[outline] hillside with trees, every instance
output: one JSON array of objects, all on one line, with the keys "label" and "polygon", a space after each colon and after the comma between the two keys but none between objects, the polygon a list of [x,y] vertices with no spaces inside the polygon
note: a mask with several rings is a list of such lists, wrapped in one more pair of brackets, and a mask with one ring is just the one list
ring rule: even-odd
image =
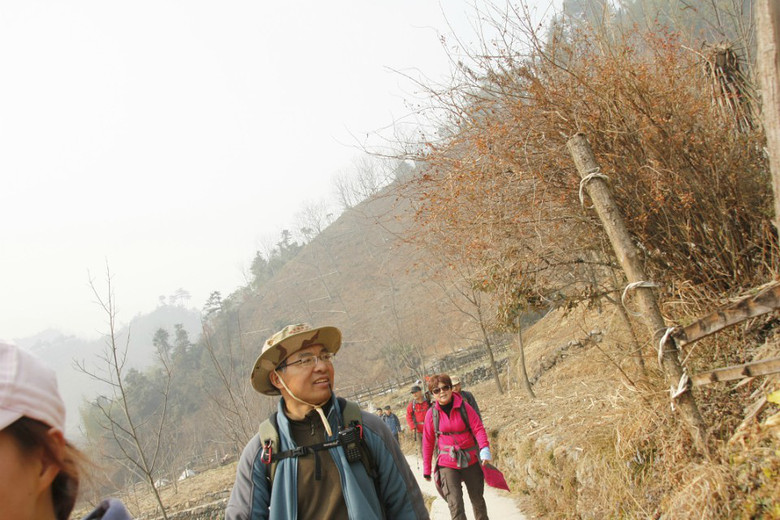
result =
[{"label": "hillside with trees", "polygon": [[[550,25],[539,26],[524,7],[484,5],[474,19],[497,37],[482,42],[482,48],[452,51],[456,72],[451,85],[430,88],[428,115],[437,132],[401,146],[387,182],[355,184],[344,193],[345,213],[326,225],[286,232],[272,249],[255,257],[248,286],[224,298],[216,292],[206,305],[202,338],[171,346],[168,338],[155,336],[160,362],[151,372],[126,374],[127,388],[94,404],[88,416],[93,444],[125,463],[105,480],[116,486],[175,474],[197,457],[236,455],[275,402],[250,391],[248,371],[266,337],[290,322],[331,323],[343,329],[345,343],[336,360],[337,393],[376,380],[399,380],[424,373],[436,358],[460,348],[481,344],[491,375],[487,416],[498,458],[532,514],[553,518],[779,518],[780,423],[777,375],[693,386],[690,379],[712,369],[780,357],[775,313],[763,313],[687,347],[678,332],[705,315],[772,287],[778,276],[778,244],[773,212],[772,183],[755,61],[755,31],[750,2],[712,2],[696,7],[677,1],[607,3],[567,0]],[[594,183],[612,197],[645,280],[635,281],[597,209]],[[596,166],[580,172],[570,142],[577,135],[587,138]],[[493,345],[509,343],[513,353],[507,374],[490,364]]]}]

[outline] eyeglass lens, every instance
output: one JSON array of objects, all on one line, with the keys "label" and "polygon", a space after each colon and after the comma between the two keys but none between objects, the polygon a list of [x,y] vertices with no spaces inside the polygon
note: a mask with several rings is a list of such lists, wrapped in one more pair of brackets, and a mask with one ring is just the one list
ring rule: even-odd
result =
[{"label": "eyeglass lens", "polygon": [[333,354],[329,352],[324,352],[319,355],[315,355],[309,354],[301,356],[298,361],[302,364],[308,365],[317,362],[317,360],[324,362],[330,362]]},{"label": "eyeglass lens", "polygon": [[281,368],[298,365],[302,367],[307,367],[312,365],[316,365],[317,361],[330,364],[335,356],[335,354],[330,352],[323,352],[319,355],[307,354],[302,355],[298,360],[280,365],[280,369]]},{"label": "eyeglass lens", "polygon": [[452,388],[450,387],[452,386],[446,385],[440,387],[432,389],[432,393],[435,395],[437,395],[442,391],[448,391]]}]

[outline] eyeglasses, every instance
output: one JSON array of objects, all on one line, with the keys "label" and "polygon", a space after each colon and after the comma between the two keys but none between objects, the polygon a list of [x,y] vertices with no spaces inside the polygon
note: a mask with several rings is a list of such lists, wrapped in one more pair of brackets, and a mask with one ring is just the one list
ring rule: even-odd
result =
[{"label": "eyeglasses", "polygon": [[284,362],[277,367],[277,370],[297,365],[303,368],[308,368],[316,365],[318,360],[327,364],[331,364],[334,357],[335,357],[335,353],[325,351],[318,355],[308,354],[302,354],[298,360],[288,363]]},{"label": "eyeglasses", "polygon": [[450,391],[452,386],[446,385],[435,388],[431,390],[434,395],[438,395],[440,392],[445,391]]}]

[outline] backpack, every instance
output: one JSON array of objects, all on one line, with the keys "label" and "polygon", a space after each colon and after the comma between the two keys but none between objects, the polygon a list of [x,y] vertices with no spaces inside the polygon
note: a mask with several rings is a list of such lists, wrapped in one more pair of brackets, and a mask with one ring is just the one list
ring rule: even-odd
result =
[{"label": "backpack", "polygon": [[[417,420],[415,410],[416,412],[415,406],[416,402],[413,398],[407,406],[407,408],[411,407],[412,420],[416,431],[418,424],[424,424],[422,423],[418,423]],[[432,407],[432,403],[429,399],[425,398],[422,402],[427,404],[426,411]],[[421,404],[423,403],[418,403]]]},{"label": "backpack", "polygon": [[[272,486],[278,461],[283,458],[303,456],[311,451],[315,452],[330,449],[337,446],[341,443],[340,434],[337,439],[305,447],[301,447],[283,452],[277,452],[280,445],[277,417],[278,412],[274,412],[264,421],[259,425],[259,433],[263,448],[261,458],[266,470],[266,479]],[[363,438],[362,419],[361,411],[358,404],[341,398],[337,398],[339,406],[342,411],[343,424],[349,428],[356,428],[359,433],[359,440],[357,444],[359,455],[368,475],[373,479],[377,492],[377,496],[382,497],[379,493],[378,472],[375,467],[368,447]],[[348,460],[350,454],[358,457],[358,452],[348,452]],[[348,447],[344,446],[346,452]]]}]

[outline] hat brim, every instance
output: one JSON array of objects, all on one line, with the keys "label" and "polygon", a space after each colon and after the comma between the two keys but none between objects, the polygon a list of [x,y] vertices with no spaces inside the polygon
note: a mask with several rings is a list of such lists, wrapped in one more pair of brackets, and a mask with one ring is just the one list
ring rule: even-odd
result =
[{"label": "hat brim", "polygon": [[314,345],[322,345],[330,352],[335,354],[341,348],[341,333],[339,329],[331,326],[314,328],[292,335],[273,345],[265,347],[255,363],[250,378],[254,389],[262,394],[271,396],[280,395],[280,391],[270,383],[269,374],[289,356],[304,348]]},{"label": "hat brim", "polygon": [[24,416],[22,413],[13,410],[1,409],[0,412],[0,430],[2,430]]}]

